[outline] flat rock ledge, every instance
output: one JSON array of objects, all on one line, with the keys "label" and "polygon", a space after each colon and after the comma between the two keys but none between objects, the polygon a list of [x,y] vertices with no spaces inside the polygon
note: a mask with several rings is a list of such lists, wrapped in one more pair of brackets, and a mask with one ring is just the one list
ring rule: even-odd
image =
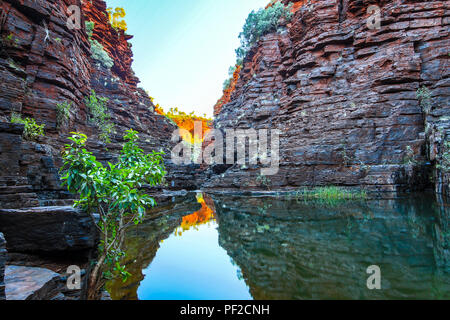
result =
[{"label": "flat rock ledge", "polygon": [[6,290],[6,300],[50,300],[59,294],[61,290],[60,285],[61,287],[60,275],[48,269],[28,267],[16,266],[6,266],[5,276]]},{"label": "flat rock ledge", "polygon": [[16,209],[0,209],[0,230],[4,235],[7,242],[7,250],[11,252],[31,252],[60,253],[89,250],[95,246],[97,234],[96,229],[92,220],[89,215],[79,210],[72,207],[34,207],[36,208]]}]

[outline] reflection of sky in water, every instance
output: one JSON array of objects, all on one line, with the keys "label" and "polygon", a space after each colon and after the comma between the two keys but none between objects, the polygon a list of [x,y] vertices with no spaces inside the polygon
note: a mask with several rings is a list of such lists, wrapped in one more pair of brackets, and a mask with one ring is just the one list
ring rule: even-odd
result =
[{"label": "reflection of sky in water", "polygon": [[[173,299],[200,300],[231,299],[424,299],[449,299],[450,283],[448,212],[430,197],[417,195],[392,201],[350,202],[331,206],[286,199],[218,196],[213,198],[198,194],[197,199],[191,196],[179,202],[177,206],[168,206],[167,215],[158,219],[147,221],[129,232],[127,240],[128,267],[133,276],[125,284],[119,279],[108,284],[113,299],[138,299],[146,300]],[[382,290],[368,290],[366,282],[368,265],[379,265],[382,273]]]},{"label": "reflection of sky in water", "polygon": [[200,225],[197,230],[193,229],[186,231],[180,236],[172,235],[162,243],[151,265],[144,272],[145,278],[140,284],[138,291],[139,300],[217,300],[243,300],[252,299],[249,290],[244,281],[238,279],[239,269],[231,263],[230,258],[222,247],[218,243],[218,237],[217,224],[212,221],[207,225]]}]

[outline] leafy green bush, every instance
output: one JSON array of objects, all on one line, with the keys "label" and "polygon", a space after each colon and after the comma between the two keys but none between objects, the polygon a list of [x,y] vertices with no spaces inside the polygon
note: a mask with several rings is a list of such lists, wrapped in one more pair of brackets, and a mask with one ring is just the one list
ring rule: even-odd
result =
[{"label": "leafy green bush", "polygon": [[35,119],[31,118],[26,118],[22,119],[20,115],[15,113],[14,112],[11,116],[11,123],[17,123],[24,124],[25,126],[23,134],[23,138],[27,140],[34,141],[40,136],[45,136],[44,132],[45,124],[39,125],[36,123]]},{"label": "leafy green bush", "polygon": [[79,195],[79,200],[74,205],[86,211],[95,220],[95,213],[100,216],[97,225],[100,234],[99,253],[97,262],[89,278],[89,298],[94,299],[103,280],[101,276],[109,278],[113,276],[121,276],[125,281],[130,275],[120,263],[122,258],[125,254],[122,249],[124,233],[128,227],[143,222],[147,208],[156,206],[156,201],[141,189],[144,184],[155,186],[160,184],[166,174],[162,157],[163,153],[153,152],[147,155],[137,144],[139,138],[136,131],[128,130],[123,138],[126,140],[116,164],[109,163],[105,166],[96,160],[95,156],[86,150],[86,135],[78,133],[73,133],[70,144],[66,144],[63,154],[64,165],[61,169],[63,183],[71,193]]},{"label": "leafy green bush", "polygon": [[265,9],[261,9],[257,11],[253,11],[249,14],[242,31],[239,36],[241,43],[241,47],[236,50],[238,62],[237,64],[243,60],[251,48],[266,34],[277,31],[282,24],[283,20],[286,23],[290,21],[293,15],[291,11],[292,7],[292,3],[286,7],[282,2],[277,2]]},{"label": "leafy green bush", "polygon": [[114,130],[114,124],[110,122],[110,116],[107,111],[107,107],[106,105],[109,99],[102,97],[98,97],[93,89],[90,96],[85,99],[86,105],[91,115],[89,120],[94,124],[95,124],[100,131],[100,135],[99,136],[100,140],[106,143],[110,143],[110,137]]},{"label": "leafy green bush", "polygon": [[56,107],[57,115],[56,120],[57,118],[57,127],[59,128],[67,126],[69,122],[70,116],[70,110],[72,106],[72,102],[69,102],[65,101],[65,102],[57,104]]}]

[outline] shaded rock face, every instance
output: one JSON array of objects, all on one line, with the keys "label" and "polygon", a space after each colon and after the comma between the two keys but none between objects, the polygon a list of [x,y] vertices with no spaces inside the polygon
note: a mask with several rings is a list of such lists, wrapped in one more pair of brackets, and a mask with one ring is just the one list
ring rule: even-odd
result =
[{"label": "shaded rock face", "polygon": [[[219,225],[219,243],[239,267],[253,297],[258,300],[277,299],[448,299],[450,293],[448,248],[448,218],[440,219],[429,196],[423,197],[417,197],[400,200],[388,200],[348,203],[334,206],[277,199],[213,196]],[[382,290],[368,290],[366,283],[368,277],[367,268],[373,265],[380,266]]]},{"label": "shaded rock face", "polygon": [[6,244],[4,236],[1,232],[0,235],[0,300],[5,300],[5,284],[4,280],[5,272],[5,266],[7,258]]},{"label": "shaded rock face", "polygon": [[6,237],[8,251],[15,252],[36,252],[56,254],[60,253],[88,251],[96,245],[97,232],[90,216],[78,210],[71,207],[37,207],[39,208],[22,209],[0,209],[0,230]]},{"label": "shaded rock face", "polygon": [[[61,165],[61,150],[71,132],[76,131],[89,135],[88,147],[101,162],[114,161],[120,149],[124,132],[131,128],[140,132],[142,147],[146,152],[161,150],[166,152],[166,163],[169,173],[167,178],[168,188],[181,189],[196,189],[202,176],[195,177],[192,168],[174,166],[170,161],[170,151],[173,145],[170,139],[176,126],[162,116],[154,112],[154,105],[144,90],[137,88],[138,80],[131,69],[132,57],[131,47],[127,41],[131,38],[113,29],[107,19],[105,2],[100,0],[88,1],[70,0],[33,0],[19,1],[6,0],[0,2],[0,151],[0,207],[5,208],[15,208],[39,206],[56,206],[70,204],[73,197],[65,192],[60,185],[58,171]],[[85,98],[91,94],[94,89],[98,96],[109,98],[107,106],[116,130],[111,137],[112,143],[107,145],[99,140],[99,129],[89,121]],[[12,111],[20,113],[25,117],[34,117],[39,124],[45,124],[45,136],[34,142],[24,141],[21,137],[23,126],[9,124]],[[84,26],[87,20],[96,22],[92,37],[100,42],[114,61],[114,65],[109,71],[91,58],[89,39]],[[58,127],[56,105],[67,101],[72,104],[68,125]],[[69,5],[78,5],[81,9],[81,29],[68,29],[67,21],[72,12],[68,11]]]},{"label": "shaded rock face", "polygon": [[[327,1],[309,1],[301,7],[302,1],[294,1],[299,5],[291,23],[284,31],[265,36],[247,57],[230,103],[223,106],[215,122],[216,127],[224,130],[228,128],[280,129],[280,172],[271,178],[272,188],[330,184],[365,187],[372,190],[391,191],[422,188],[429,183],[429,159],[434,165],[433,149],[439,156],[449,127],[450,103],[449,56],[449,1]],[[258,187],[259,168],[242,169],[236,165],[222,176],[216,176],[206,184],[210,187],[227,186],[241,188]],[[367,7],[376,3],[381,9],[381,29],[370,30],[367,25]],[[430,90],[431,111],[425,115],[416,94],[422,85]],[[448,175],[441,177],[441,185],[448,184]],[[430,136],[440,136],[430,144]]]}]

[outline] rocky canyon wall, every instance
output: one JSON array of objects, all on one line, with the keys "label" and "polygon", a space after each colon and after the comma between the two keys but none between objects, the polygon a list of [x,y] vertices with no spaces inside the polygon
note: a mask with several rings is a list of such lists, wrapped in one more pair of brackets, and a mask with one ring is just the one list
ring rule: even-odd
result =
[{"label": "rocky canyon wall", "polygon": [[[64,192],[60,186],[58,170],[61,165],[60,153],[71,131],[83,132],[89,136],[88,145],[100,161],[112,161],[120,149],[124,131],[131,128],[139,132],[144,151],[161,150],[167,152],[168,187],[192,189],[196,186],[195,174],[198,167],[180,168],[170,164],[171,136],[176,127],[164,117],[154,112],[154,105],[144,90],[137,87],[138,80],[131,68],[132,58],[131,44],[127,41],[132,37],[113,28],[107,18],[105,2],[100,0],[89,1],[71,0],[1,0],[0,5],[0,152],[0,205],[4,208],[16,208],[40,205],[62,205],[70,202],[71,196]],[[88,112],[85,101],[94,89],[98,96],[108,98],[107,108],[115,128],[109,145],[100,141],[98,128],[88,120]],[[23,125],[9,124],[12,112],[20,113],[23,117],[32,117],[40,124],[45,124],[45,136],[33,142],[22,139]],[[89,38],[85,26],[85,21],[92,21],[95,25],[91,39],[99,41],[115,64],[109,70],[92,58]],[[65,102],[71,103],[69,123],[63,127],[59,127],[57,121],[57,104]],[[68,9],[72,4],[81,8],[81,29],[70,29],[66,23],[73,12]]]},{"label": "rocky canyon wall", "polygon": [[[229,103],[216,110],[217,115],[215,126],[222,130],[233,128],[280,129],[280,169],[277,175],[268,177],[270,188],[277,188],[324,185],[362,186],[370,190],[389,191],[409,190],[429,185],[431,172],[435,170],[436,190],[449,193],[449,175],[441,170],[434,169],[444,153],[444,142],[450,135],[450,86],[449,39],[450,5],[448,1],[371,1],[326,0],[322,1],[286,1],[295,3],[295,13],[290,24],[284,30],[264,36],[256,47],[248,54]],[[207,183],[206,187],[260,188],[259,166],[235,166],[212,177]],[[377,5],[381,10],[381,29],[369,29],[367,22],[370,15],[367,11],[369,5]],[[417,98],[417,90],[425,86],[430,93],[425,102]],[[424,112],[422,105],[430,105],[430,112]]]},{"label": "rocky canyon wall", "polygon": [[5,273],[6,255],[6,245],[4,237],[2,233],[0,233],[0,300],[5,300],[5,288],[4,277]]}]

